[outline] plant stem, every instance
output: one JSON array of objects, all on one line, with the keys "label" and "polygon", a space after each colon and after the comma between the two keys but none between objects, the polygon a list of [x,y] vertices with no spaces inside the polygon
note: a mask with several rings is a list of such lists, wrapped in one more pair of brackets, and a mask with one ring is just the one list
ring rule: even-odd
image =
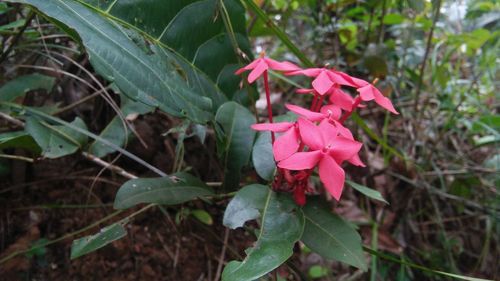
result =
[{"label": "plant stem", "polygon": [[427,43],[423,59],[420,70],[420,74],[418,82],[416,87],[416,91],[414,103],[414,107],[413,111],[416,113],[418,112],[418,108],[419,100],[420,95],[423,82],[424,71],[425,71],[427,59],[432,45],[432,41],[434,30],[440,14],[441,2],[443,1],[439,0],[438,0],[436,5],[435,12],[432,25],[429,34],[428,33]]},{"label": "plant stem", "polygon": [[[268,72],[267,70],[263,72],[264,81],[264,85],[266,94],[266,98],[268,114],[269,122],[272,123],[273,123],[273,118],[272,107],[270,97],[270,92],[268,78]],[[271,132],[272,143],[274,144],[275,140],[275,136],[274,132]]]}]

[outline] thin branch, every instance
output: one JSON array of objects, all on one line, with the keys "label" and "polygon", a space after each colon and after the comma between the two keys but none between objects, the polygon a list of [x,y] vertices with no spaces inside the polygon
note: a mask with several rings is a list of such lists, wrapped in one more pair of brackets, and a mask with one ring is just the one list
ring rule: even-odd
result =
[{"label": "thin branch", "polygon": [[435,9],[435,13],[433,18],[433,22],[429,33],[427,39],[427,43],[423,59],[420,70],[420,74],[418,82],[416,88],[416,93],[414,103],[414,107],[413,111],[416,113],[418,112],[418,108],[419,100],[420,95],[423,82],[423,78],[426,66],[427,61],[432,45],[432,41],[433,35],[436,25],[437,22],[439,18],[442,0],[438,0],[437,5]]}]

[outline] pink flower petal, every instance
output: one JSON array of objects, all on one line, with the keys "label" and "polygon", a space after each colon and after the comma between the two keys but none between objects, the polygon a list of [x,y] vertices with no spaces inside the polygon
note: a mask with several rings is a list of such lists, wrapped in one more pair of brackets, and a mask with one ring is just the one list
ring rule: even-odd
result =
[{"label": "pink flower petal", "polygon": [[369,101],[375,99],[375,94],[374,96],[373,88],[368,85],[363,87],[357,89],[357,90],[360,94],[362,100],[365,101]]},{"label": "pink flower petal", "polygon": [[366,81],[365,80],[354,77],[351,76],[352,81],[355,83],[355,87],[359,88],[371,84]]},{"label": "pink flower petal", "polygon": [[286,108],[295,113],[302,116],[311,121],[316,122],[314,121],[319,121],[325,118],[325,116],[324,114],[311,111],[295,105],[290,104],[286,104]]},{"label": "pink flower petal", "polygon": [[355,154],[354,156],[347,160],[350,163],[356,166],[365,167],[367,166],[363,163],[358,154]]},{"label": "pink flower petal", "polygon": [[248,77],[248,82],[251,83],[252,83],[264,73],[268,68],[268,66],[264,60],[260,60],[258,64],[256,66],[250,73]]},{"label": "pink flower petal", "polygon": [[[331,105],[326,105],[321,108],[320,112],[325,115],[330,115],[330,118],[334,120],[338,120],[340,118],[341,114],[341,109],[340,107],[336,105],[330,104]],[[309,120],[313,121],[315,120],[312,120],[308,118]]]},{"label": "pink flower petal", "polygon": [[326,190],[338,201],[339,201],[342,193],[345,179],[345,173],[343,169],[339,165],[332,157],[325,155],[321,160],[319,164],[319,175],[321,180],[324,185]]},{"label": "pink flower petal", "polygon": [[330,102],[337,105],[342,109],[346,111],[351,111],[354,100],[351,96],[340,89],[340,87],[332,87],[330,90]]},{"label": "pink flower petal", "polygon": [[331,143],[331,147],[329,153],[334,159],[340,163],[351,158],[358,153],[362,146],[362,143],[340,136],[339,136]]},{"label": "pink flower petal", "polygon": [[382,107],[395,114],[399,114],[395,109],[390,99],[386,97],[375,87],[371,85],[369,86],[374,89],[373,90],[373,91],[375,98],[375,102],[381,106]]},{"label": "pink flower petal", "polygon": [[319,75],[322,70],[321,68],[309,68],[307,69],[300,70],[284,73],[287,75],[304,75],[310,77],[315,77],[318,75]]},{"label": "pink flower petal", "polygon": [[251,127],[254,130],[259,131],[263,131],[282,132],[286,131],[295,125],[293,124],[295,123],[287,122],[280,122],[278,123],[266,123],[252,124]]},{"label": "pink flower petal", "polygon": [[324,119],[320,124],[318,127],[319,130],[323,141],[323,147],[328,146],[326,145],[330,144],[337,138],[338,134],[338,129],[333,125],[326,119]]},{"label": "pink flower petal", "polygon": [[375,99],[375,102],[381,106],[382,107],[395,114],[399,114],[395,109],[393,106],[392,102],[380,92],[377,88],[370,84],[367,85],[358,89],[359,94],[360,93],[362,100],[367,101]]},{"label": "pink flower petal", "polygon": [[319,128],[310,121],[306,119],[302,118],[299,118],[298,122],[300,134],[302,140],[304,144],[305,144],[312,150],[320,150],[324,147],[324,143],[322,141],[322,137]]},{"label": "pink flower petal", "polygon": [[282,62],[280,62],[273,60],[269,58],[265,58],[266,61],[270,69],[272,69],[278,71],[290,72],[293,71],[302,70],[298,66],[292,63],[286,61]]},{"label": "pink flower petal", "polygon": [[312,151],[310,152],[298,152],[283,160],[278,163],[278,167],[290,170],[300,170],[311,169],[316,166],[316,164],[320,161],[324,154],[320,151]]},{"label": "pink flower petal", "polygon": [[247,70],[251,70],[251,69],[255,68],[255,67],[261,60],[261,58],[259,58],[253,61],[249,64],[244,67],[241,68],[236,71],[235,74],[238,75]]},{"label": "pink flower petal", "polygon": [[356,87],[356,84],[353,79],[355,78],[353,77],[352,77],[345,73],[339,71],[331,70],[328,73],[329,76],[331,80],[332,81],[340,85],[343,85],[352,87]]},{"label": "pink flower petal", "polygon": [[323,71],[319,73],[319,75],[313,80],[312,84],[313,88],[321,95],[324,95],[333,85],[334,84],[330,79],[327,73],[327,71]]},{"label": "pink flower petal", "polygon": [[296,128],[292,127],[284,133],[281,137],[277,138],[273,145],[273,151],[274,157],[276,161],[280,161],[289,157],[297,151],[300,145],[299,140],[299,135]]},{"label": "pink flower petal", "polygon": [[350,130],[342,125],[341,123],[334,120],[333,123],[337,129],[339,134],[339,135],[351,140],[354,140],[354,138]]}]

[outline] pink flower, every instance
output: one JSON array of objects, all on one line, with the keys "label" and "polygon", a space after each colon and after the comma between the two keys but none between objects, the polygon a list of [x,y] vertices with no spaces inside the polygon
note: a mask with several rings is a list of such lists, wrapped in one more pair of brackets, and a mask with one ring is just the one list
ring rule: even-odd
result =
[{"label": "pink flower", "polygon": [[319,176],[326,189],[336,200],[340,199],[342,192],[345,179],[345,173],[340,164],[344,161],[350,159],[359,152],[362,144],[358,142],[339,135],[339,130],[326,120],[322,121],[319,126],[315,126],[312,122],[305,119],[299,118],[298,123],[299,129],[302,142],[309,147],[309,151],[303,152],[297,152],[285,159],[279,162],[278,167],[291,170],[302,170],[313,169],[317,164],[319,167]]},{"label": "pink flower", "polygon": [[342,72],[329,69],[325,68],[308,68],[310,69],[299,70],[288,72],[287,71],[286,75],[297,75],[301,74],[310,77],[315,77],[312,83],[313,88],[319,93],[317,94],[323,95],[329,91],[335,84],[340,85],[344,85],[354,87],[355,83],[353,82],[352,77]]},{"label": "pink flower", "polygon": [[234,74],[238,75],[248,70],[252,70],[248,77],[248,83],[252,83],[258,78],[266,71],[269,69],[279,71],[287,72],[300,70],[300,68],[292,63],[286,61],[284,62],[279,62],[262,56],[258,58],[246,66],[237,70]]},{"label": "pink flower", "polygon": [[276,140],[273,144],[273,151],[274,157],[276,161],[280,161],[289,157],[299,149],[300,143],[300,139],[298,131],[297,123],[285,122],[281,122],[277,123],[267,123],[253,124],[251,128],[258,131],[285,132],[284,134]]},{"label": "pink flower", "polygon": [[[333,84],[331,88],[326,92],[326,95],[329,95],[329,100],[332,104],[336,105],[342,109],[343,110],[347,111],[351,111],[354,103],[354,99],[348,94],[341,90],[340,85],[336,84]],[[315,89],[298,89],[297,88],[296,93],[301,94],[306,94],[310,93],[314,94],[317,93]]]},{"label": "pink flower", "polygon": [[309,120],[313,122],[321,121],[325,119],[330,120],[330,119],[334,120],[338,120],[340,118],[341,112],[340,108],[334,105],[326,105],[321,108],[320,112],[315,112],[295,105],[289,104],[285,104],[286,108],[291,111],[298,115],[302,116]]},{"label": "pink flower", "polygon": [[395,114],[399,114],[395,109],[391,101],[380,92],[376,87],[364,80],[353,77],[353,81],[356,83],[357,91],[359,92],[360,96],[363,101],[369,101],[373,100],[382,107]]}]

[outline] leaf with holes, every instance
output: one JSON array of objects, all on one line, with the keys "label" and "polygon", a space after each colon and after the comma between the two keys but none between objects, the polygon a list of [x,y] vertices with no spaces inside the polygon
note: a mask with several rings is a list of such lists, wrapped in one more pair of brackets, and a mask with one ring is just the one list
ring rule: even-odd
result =
[{"label": "leaf with holes", "polygon": [[[49,158],[56,158],[68,155],[75,152],[86,144],[88,137],[74,130],[67,126],[57,125],[52,125],[46,122],[30,116],[26,121],[25,131],[33,137],[33,138],[40,147],[42,151],[42,156]],[[77,118],[69,124],[81,129],[88,130],[85,124],[81,119]]]},{"label": "leaf with holes", "polygon": [[114,205],[114,209],[126,209],[142,203],[152,203],[168,205],[173,205],[183,203],[201,197],[213,195],[213,191],[197,178],[186,173],[176,173],[172,177],[154,178],[142,178],[129,180],[121,186],[116,195]]},{"label": "leaf with holes", "polygon": [[120,223],[116,223],[102,229],[101,229],[99,233],[81,238],[73,241],[71,248],[71,253],[70,258],[75,259],[84,255],[90,253],[99,249],[105,246],[114,241],[126,236],[127,232],[123,225]]},{"label": "leaf with holes", "polygon": [[360,235],[351,226],[338,216],[330,212],[329,208],[316,198],[309,198],[308,203],[304,206],[303,210],[305,218],[305,226],[301,241],[313,251],[328,259],[335,259],[364,270],[367,269],[366,261],[363,254]]},{"label": "leaf with holes", "polygon": [[[238,60],[226,33],[221,13],[223,8],[229,14],[230,22],[235,34],[231,34],[242,50],[249,49],[249,44],[245,34],[245,16],[243,7],[237,0],[228,0],[221,2],[217,0],[192,1],[166,0],[109,1],[80,0],[12,0],[8,2],[17,2],[31,5],[55,20],[56,24],[67,31],[72,29],[77,32],[89,55],[90,61],[98,72],[113,82],[129,97],[160,109],[175,116],[186,117],[198,123],[205,123],[213,118],[213,113],[227,99],[214,82],[225,66],[232,64],[238,64]],[[206,60],[209,50],[211,64],[207,67]],[[229,91],[238,90],[234,88]]]},{"label": "leaf with holes", "polygon": [[246,250],[247,256],[243,261],[232,261],[225,266],[222,276],[223,281],[248,281],[257,279],[275,269],[287,260],[293,253],[293,248],[295,244],[301,236],[304,228],[304,217],[301,211],[288,194],[278,194],[267,188],[267,192],[261,212],[261,226],[255,246]]}]

